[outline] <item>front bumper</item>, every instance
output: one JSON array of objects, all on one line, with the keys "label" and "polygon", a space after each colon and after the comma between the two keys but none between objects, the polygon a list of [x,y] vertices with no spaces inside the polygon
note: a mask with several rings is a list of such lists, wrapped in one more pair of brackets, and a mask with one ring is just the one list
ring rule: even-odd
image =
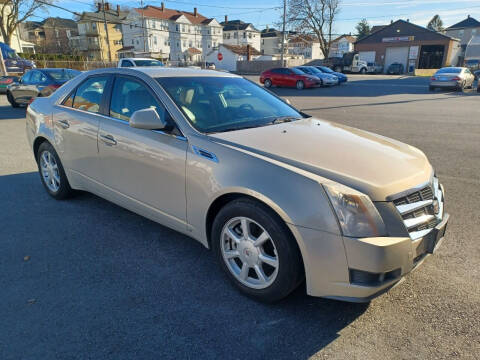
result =
[{"label": "front bumper", "polygon": [[304,261],[307,284],[307,293],[311,295],[353,302],[366,302],[387,291],[400,283],[404,276],[419,266],[425,258],[436,251],[443,241],[449,218],[449,214],[445,214],[441,222],[424,237],[414,240],[408,237],[352,238],[289,225],[295,236],[302,236],[301,250]]}]

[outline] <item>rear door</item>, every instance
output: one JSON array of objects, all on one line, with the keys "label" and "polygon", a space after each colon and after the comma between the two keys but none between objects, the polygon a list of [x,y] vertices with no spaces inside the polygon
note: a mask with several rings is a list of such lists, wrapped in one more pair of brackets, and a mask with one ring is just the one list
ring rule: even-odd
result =
[{"label": "rear door", "polygon": [[111,79],[111,75],[106,74],[88,77],[71,92],[60,105],[57,105],[53,116],[55,136],[59,140],[58,145],[64,167],[71,175],[74,180],[81,182],[100,179],[97,138],[100,121],[105,104],[105,90],[108,86]]},{"label": "rear door", "polygon": [[174,133],[161,131],[138,129],[129,126],[129,119],[135,111],[147,108],[154,108],[160,117],[165,119],[174,126],[174,122],[150,86],[136,77],[120,75],[116,75],[113,84],[109,101],[108,116],[103,118],[100,123],[99,138],[99,151],[101,167],[102,183],[114,193],[123,195],[114,199],[131,209],[135,210],[141,208],[141,213],[146,214],[165,225],[184,231],[186,227],[185,168],[188,143],[185,138]]}]

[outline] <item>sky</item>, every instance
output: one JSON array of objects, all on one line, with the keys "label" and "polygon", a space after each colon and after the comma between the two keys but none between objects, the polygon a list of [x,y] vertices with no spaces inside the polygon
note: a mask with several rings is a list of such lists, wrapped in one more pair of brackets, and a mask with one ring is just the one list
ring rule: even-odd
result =
[{"label": "sky", "polygon": [[[426,26],[429,20],[436,14],[440,15],[445,27],[455,24],[470,15],[480,21],[480,0],[462,0],[340,0],[340,12],[334,28],[335,34],[342,34],[355,33],[355,26],[362,18],[366,18],[370,25],[389,24],[390,20],[407,19],[416,24]],[[230,20],[237,19],[252,23],[260,30],[267,26],[274,27],[281,21],[283,6],[283,0],[244,0],[240,1],[224,0],[181,0],[169,1],[163,0],[167,8],[192,11],[195,5],[199,13],[207,17],[213,17],[222,22],[226,14]],[[89,11],[94,1],[86,0],[57,0],[56,4],[76,12]],[[56,16],[70,18],[74,17],[71,13],[50,7],[48,14],[44,12],[38,12],[36,17],[31,19],[37,21],[46,16]],[[110,4],[118,4],[133,7],[140,7],[140,0],[110,0]],[[160,6],[161,1],[154,1],[144,0],[142,3]]]}]

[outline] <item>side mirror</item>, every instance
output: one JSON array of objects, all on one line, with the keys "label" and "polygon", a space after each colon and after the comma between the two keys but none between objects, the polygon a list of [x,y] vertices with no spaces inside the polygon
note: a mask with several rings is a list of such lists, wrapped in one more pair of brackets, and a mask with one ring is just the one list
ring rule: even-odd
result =
[{"label": "side mirror", "polygon": [[156,110],[152,108],[145,108],[147,109],[138,110],[133,113],[129,121],[129,125],[134,128],[150,130],[165,130],[168,126],[167,122],[159,116]]}]

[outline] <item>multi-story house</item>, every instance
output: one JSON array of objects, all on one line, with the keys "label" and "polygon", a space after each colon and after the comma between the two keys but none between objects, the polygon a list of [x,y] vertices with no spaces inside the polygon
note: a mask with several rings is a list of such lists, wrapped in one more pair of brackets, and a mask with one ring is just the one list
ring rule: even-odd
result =
[{"label": "multi-story house", "polygon": [[72,51],[70,40],[73,37],[78,35],[77,23],[71,19],[57,18],[50,17],[41,22],[28,21],[22,25],[22,38],[35,44],[37,52],[43,53],[68,54]]},{"label": "multi-story house", "polygon": [[329,52],[329,57],[343,57],[343,54],[354,51],[354,44],[356,40],[356,36],[347,35],[343,35],[331,41]]},{"label": "multi-story house", "polygon": [[120,51],[121,57],[140,56],[148,56],[176,62],[195,62],[205,60],[205,56],[214,48],[218,47],[222,40],[222,27],[215,19],[206,17],[197,12],[197,7],[191,12],[165,8],[164,3],[159,6],[148,5],[143,8],[132,9],[128,15],[122,27],[124,42],[124,48]]},{"label": "multi-story house", "polygon": [[[118,60],[118,56],[117,51],[123,47],[121,26],[129,12],[122,11],[118,5],[115,10],[110,8],[110,3],[104,2],[105,12],[103,10],[102,3],[97,3],[97,11],[93,12],[83,12],[77,22],[78,26],[78,36],[71,36],[71,46],[73,50],[73,54],[77,54],[85,56],[88,60],[103,61],[114,61]],[[108,35],[108,42],[104,21],[104,17],[107,23]]]},{"label": "multi-story house", "polygon": [[480,36],[480,22],[468,15],[468,17],[462,21],[451,26],[445,29],[444,32],[446,35],[460,40],[460,44],[462,50],[459,61],[459,64],[463,65],[463,60],[465,59],[467,47],[470,41],[475,37]]},{"label": "multi-story house", "polygon": [[[283,36],[282,32],[277,30],[273,28],[267,28],[261,31],[261,46],[260,50],[263,55],[268,55],[277,56],[281,54],[282,48],[282,44]],[[288,48],[288,37],[292,34],[287,32],[286,31],[284,51],[287,52]]]},{"label": "multi-story house", "polygon": [[320,44],[317,39],[310,35],[298,35],[288,40],[288,54],[295,56],[303,56],[304,59],[323,59],[324,57],[322,52],[320,48]]},{"label": "multi-story house", "polygon": [[229,45],[249,45],[259,51],[261,50],[261,35],[260,31],[255,28],[252,23],[246,23],[240,20],[231,20],[229,21],[227,16],[225,16],[225,21],[220,23],[223,27],[223,43]]}]

